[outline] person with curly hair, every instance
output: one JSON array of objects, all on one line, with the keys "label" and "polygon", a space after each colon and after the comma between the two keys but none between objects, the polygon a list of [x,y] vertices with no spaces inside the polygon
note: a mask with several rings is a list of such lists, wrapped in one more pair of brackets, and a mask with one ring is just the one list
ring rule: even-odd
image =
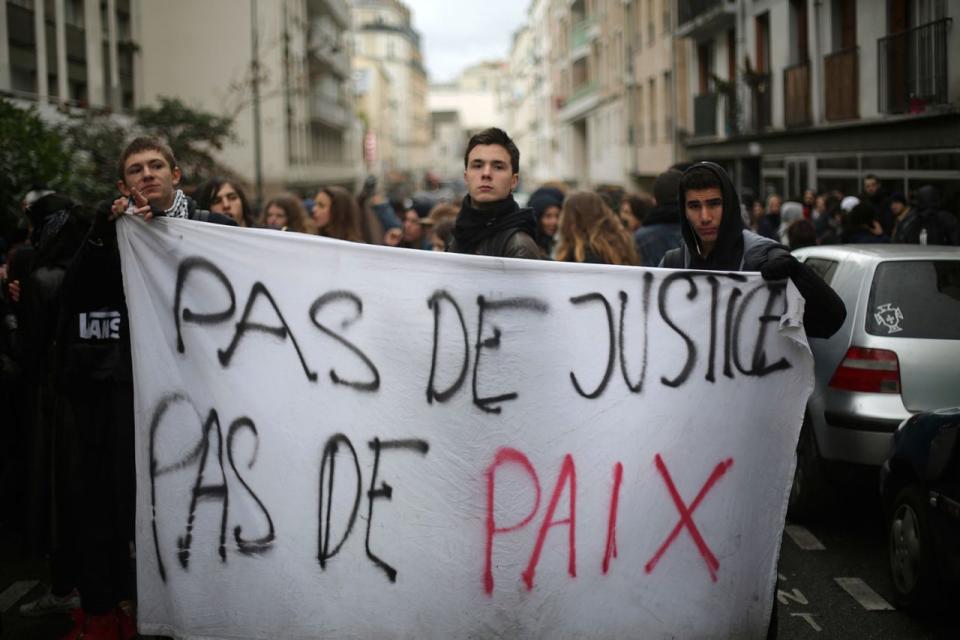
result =
[{"label": "person with curly hair", "polygon": [[584,191],[571,194],[564,200],[560,220],[560,237],[555,256],[557,261],[603,264],[628,265],[638,265],[639,261],[632,237],[624,228],[620,220],[597,193]]},{"label": "person with curly hair", "polygon": [[268,228],[303,233],[309,233],[307,213],[300,198],[291,194],[283,194],[268,201],[264,208],[265,216],[265,223]]},{"label": "person with curly hair", "polygon": [[345,188],[334,186],[320,188],[314,199],[315,203],[312,212],[312,216],[317,228],[317,233],[322,236],[356,242],[364,242],[360,218],[361,214],[356,200]]}]

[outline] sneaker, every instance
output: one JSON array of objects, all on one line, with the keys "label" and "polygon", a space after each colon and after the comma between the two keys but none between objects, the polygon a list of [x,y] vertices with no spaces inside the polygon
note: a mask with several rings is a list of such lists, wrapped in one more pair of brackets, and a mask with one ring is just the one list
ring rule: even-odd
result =
[{"label": "sneaker", "polygon": [[74,609],[78,609],[81,605],[81,600],[76,588],[64,596],[58,596],[48,591],[36,599],[28,602],[20,606],[19,611],[21,616],[30,617],[38,617],[63,614],[68,613]]}]

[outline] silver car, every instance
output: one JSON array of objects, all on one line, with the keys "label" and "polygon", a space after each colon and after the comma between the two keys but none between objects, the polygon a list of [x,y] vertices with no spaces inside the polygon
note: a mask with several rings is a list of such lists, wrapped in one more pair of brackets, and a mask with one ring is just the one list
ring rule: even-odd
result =
[{"label": "silver car", "polygon": [[794,251],[795,256],[824,278],[846,303],[847,321],[831,339],[809,339],[815,362],[815,386],[807,406],[807,413],[798,448],[797,470],[790,502],[791,517],[800,518],[817,514],[826,491],[822,462],[831,461],[880,466],[890,452],[892,436],[900,423],[911,414],[960,404],[960,248],[911,245],[874,245],[811,246]]}]

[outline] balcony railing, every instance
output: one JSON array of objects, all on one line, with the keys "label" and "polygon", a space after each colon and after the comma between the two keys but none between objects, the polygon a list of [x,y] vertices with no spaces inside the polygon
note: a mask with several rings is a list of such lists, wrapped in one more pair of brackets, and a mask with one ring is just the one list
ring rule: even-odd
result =
[{"label": "balcony railing", "polygon": [[684,24],[722,5],[724,0],[680,0],[679,4],[678,19],[678,24]]},{"label": "balcony railing", "polygon": [[696,95],[694,98],[694,135],[698,137],[703,136],[715,136],[717,133],[717,110],[719,102],[719,94],[715,93]]},{"label": "balcony railing", "polygon": [[[677,33],[680,37],[700,40],[713,37],[719,33],[736,26],[737,7],[738,3],[733,0],[679,0],[677,11],[678,24]],[[648,25],[651,33],[655,26],[654,21],[649,21]]]},{"label": "balcony railing", "polygon": [[310,93],[310,113],[312,119],[321,121],[335,128],[341,128],[347,126],[349,120],[347,109],[335,98],[316,91]]},{"label": "balcony railing", "polygon": [[855,47],[826,55],[824,59],[825,88],[825,118],[829,121],[856,119],[859,117],[859,82],[858,49]]},{"label": "balcony railing", "polygon": [[885,113],[916,113],[924,111],[930,105],[947,103],[947,90],[948,37],[951,18],[945,18],[878,39],[878,111]]},{"label": "balcony railing", "polygon": [[786,127],[792,127],[808,125],[812,122],[810,86],[810,66],[808,62],[804,62],[784,68],[783,72],[784,92],[784,123]]},{"label": "balcony railing", "polygon": [[[728,136],[740,133],[738,102],[734,87],[725,89],[721,88],[714,93],[702,94],[694,97],[694,136],[718,136],[718,115],[723,128],[723,133]],[[668,114],[667,119],[669,123],[667,127],[668,135],[672,135],[672,117]]]},{"label": "balcony railing", "polygon": [[593,29],[596,23],[593,20],[585,19],[573,25],[571,37],[571,50],[575,51],[589,44],[594,34]]}]

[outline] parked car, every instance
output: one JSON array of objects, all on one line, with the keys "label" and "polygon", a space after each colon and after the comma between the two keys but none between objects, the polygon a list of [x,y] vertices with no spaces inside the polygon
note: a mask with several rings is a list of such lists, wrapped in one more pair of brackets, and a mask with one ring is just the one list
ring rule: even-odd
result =
[{"label": "parked car", "polygon": [[796,250],[793,255],[817,272],[844,300],[848,317],[839,331],[829,339],[809,339],[815,362],[815,387],[810,397],[797,451],[797,468],[788,511],[794,520],[818,515],[831,491],[824,463],[849,463],[879,467],[888,455],[896,428],[912,414],[960,404],[960,248],[914,245],[841,245],[809,247]]},{"label": "parked car", "polygon": [[888,537],[888,558],[892,581],[899,604],[913,610],[927,610],[942,606],[947,600],[942,596],[954,592],[960,579],[960,406],[934,412],[917,414],[904,421],[895,434],[893,450],[881,468],[880,485]]}]

